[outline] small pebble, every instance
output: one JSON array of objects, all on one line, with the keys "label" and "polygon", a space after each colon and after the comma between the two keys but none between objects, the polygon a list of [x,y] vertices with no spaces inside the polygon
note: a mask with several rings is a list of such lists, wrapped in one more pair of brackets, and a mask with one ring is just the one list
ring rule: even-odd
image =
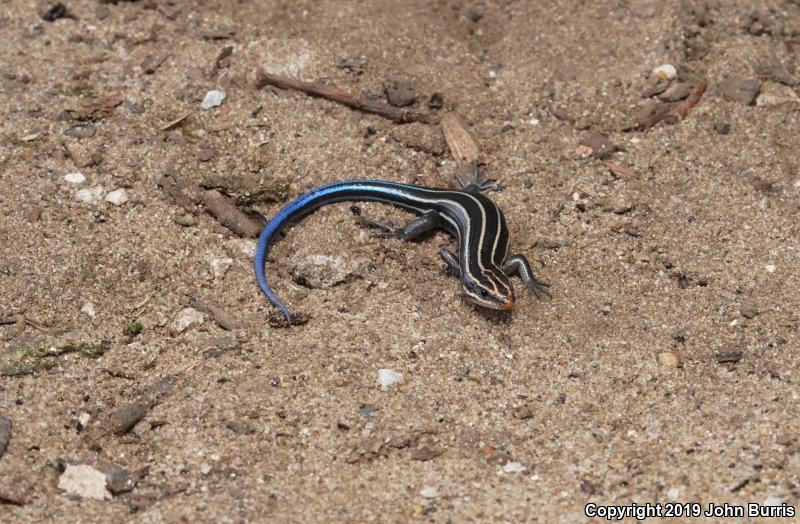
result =
[{"label": "small pebble", "polygon": [[188,307],[181,310],[176,316],[171,327],[171,329],[174,334],[178,334],[182,333],[192,326],[202,324],[204,321],[204,315],[199,311],[190,307]]},{"label": "small pebble", "polygon": [[726,135],[729,134],[730,130],[730,125],[726,123],[719,122],[715,122],[714,124],[714,128],[716,132],[722,135]]},{"label": "small pebble", "polygon": [[233,262],[233,259],[226,257],[219,257],[213,259],[210,264],[214,275],[214,278],[218,280],[223,278]]},{"label": "small pebble", "polygon": [[372,415],[376,410],[375,406],[371,404],[363,404],[359,409],[359,413],[361,416],[368,417]]},{"label": "small pebble", "polygon": [[62,3],[57,3],[49,9],[40,15],[41,19],[47,22],[53,22],[58,19],[63,18],[74,18],[68,11],[66,6]]},{"label": "small pebble", "polygon": [[201,108],[205,110],[215,107],[220,106],[224,100],[226,96],[225,92],[218,90],[212,90],[207,92],[201,104]]},{"label": "small pebble", "polygon": [[201,466],[200,470],[203,475],[207,475],[211,472],[212,468],[212,466],[206,463],[202,463]]},{"label": "small pebble", "polygon": [[741,306],[740,309],[740,314],[744,317],[748,319],[753,319],[756,315],[757,317],[758,312],[754,307],[748,306]]},{"label": "small pebble", "polygon": [[91,318],[95,318],[96,314],[95,308],[93,304],[90,302],[86,302],[83,306],[80,311],[85,314]]},{"label": "small pebble", "polygon": [[658,357],[659,362],[663,367],[670,368],[676,368],[680,366],[680,361],[677,353],[671,351],[666,352],[659,352]]},{"label": "small pebble", "polygon": [[93,186],[95,187],[80,190],[75,193],[75,199],[80,202],[87,204],[93,204],[97,202],[102,196],[104,191],[101,186]]},{"label": "small pebble", "polygon": [[391,369],[378,369],[378,380],[379,384],[383,387],[387,387],[392,385],[402,380],[403,374],[395,371]]},{"label": "small pebble", "polygon": [[669,102],[676,102],[687,98],[691,93],[693,86],[687,82],[680,82],[674,84],[671,86],[658,97],[662,100]]},{"label": "small pebble", "polygon": [[104,464],[99,468],[106,478],[106,485],[110,492],[115,495],[129,492],[133,490],[136,485],[136,481],[131,476],[130,472],[126,469],[114,464]]},{"label": "small pebble", "polygon": [[74,173],[69,173],[64,176],[64,180],[69,183],[76,184],[83,184],[86,180],[85,176],[79,172]]},{"label": "small pebble", "polygon": [[129,403],[123,406],[112,413],[108,422],[108,427],[111,432],[121,435],[126,433],[136,426],[147,414],[151,406],[148,402],[140,399]]},{"label": "small pebble", "polygon": [[741,103],[747,105],[754,105],[759,91],[759,84],[757,80],[753,79],[727,78],[719,83],[719,88],[724,97],[732,101]]},{"label": "small pebble", "polygon": [[67,465],[65,470],[59,478],[58,483],[58,488],[63,490],[70,494],[85,498],[100,500],[112,499],[111,494],[106,487],[106,477],[103,473],[92,467],[87,465]]},{"label": "small pebble", "polygon": [[184,227],[189,227],[197,225],[197,220],[194,215],[187,213],[182,213],[175,218],[175,222],[180,225]]},{"label": "small pebble", "polygon": [[[608,137],[598,132],[590,132],[580,140],[580,146],[588,149],[590,155],[597,158],[606,158],[620,149],[618,146],[612,143]],[[582,149],[578,156],[585,157],[587,149]]]},{"label": "small pebble", "polygon": [[772,264],[769,264],[765,266],[765,270],[769,273],[774,273],[776,270],[776,265]]},{"label": "small pebble", "polygon": [[474,10],[470,10],[465,13],[465,17],[472,22],[475,23],[479,22],[483,17],[484,15],[480,11]]},{"label": "small pebble", "polygon": [[412,86],[408,82],[400,80],[389,80],[384,85],[384,89],[387,100],[392,106],[399,107],[404,107],[409,106],[415,103],[417,99],[417,96]]},{"label": "small pebble", "polygon": [[764,506],[780,506],[783,502],[783,500],[775,496],[771,495],[768,495],[764,500],[762,504]]},{"label": "small pebble", "polygon": [[527,468],[523,465],[517,462],[507,462],[502,468],[503,472],[509,474],[519,473],[524,472]]},{"label": "small pebble", "polygon": [[112,204],[118,206],[125,204],[128,200],[127,192],[123,189],[118,189],[111,192],[106,196],[105,201]]},{"label": "small pebble", "polygon": [[96,133],[96,128],[91,125],[86,125],[84,126],[75,126],[68,129],[65,132],[66,135],[75,138],[89,138],[93,137]]},{"label": "small pebble", "polygon": [[652,70],[652,74],[660,77],[666,79],[671,79],[677,77],[677,71],[674,65],[669,64],[665,64],[660,66],[656,67]]},{"label": "small pebble", "polygon": [[444,105],[444,94],[437,92],[432,94],[428,102],[428,107],[432,109],[441,109]]},{"label": "small pebble", "polygon": [[756,105],[760,107],[767,107],[778,106],[787,103],[800,104],[800,99],[792,87],[773,82],[765,82],[761,88],[758,96],[756,99]]},{"label": "small pebble", "polygon": [[432,486],[424,486],[420,491],[420,496],[423,498],[434,498],[438,497],[439,493],[437,488]]}]

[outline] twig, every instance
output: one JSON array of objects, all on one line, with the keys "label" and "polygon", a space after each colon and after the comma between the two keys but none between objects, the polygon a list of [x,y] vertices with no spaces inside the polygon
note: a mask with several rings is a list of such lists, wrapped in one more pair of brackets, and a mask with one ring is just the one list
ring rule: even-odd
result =
[{"label": "twig", "polygon": [[259,235],[264,225],[256,221],[247,216],[230,202],[226,197],[216,190],[206,190],[203,195],[203,202],[208,212],[218,220],[221,224],[229,229],[239,236],[246,238],[253,238]]},{"label": "twig", "polygon": [[259,71],[255,88],[260,89],[267,85],[271,85],[283,89],[297,90],[307,94],[331,100],[365,112],[377,114],[398,123],[420,122],[429,124],[435,122],[435,117],[426,111],[398,108],[380,101],[368,99],[362,96],[356,97],[336,87],[327,85],[317,82],[307,82],[279,75]]},{"label": "twig", "polygon": [[140,309],[146,306],[154,296],[153,294],[149,294],[145,299],[140,302],[140,303],[129,306],[129,311],[135,311]]},{"label": "twig", "polygon": [[0,319],[0,325],[13,325],[17,323],[17,320],[15,319]]},{"label": "twig", "polygon": [[179,124],[194,113],[196,110],[190,110],[178,117],[168,122],[160,124],[158,128],[161,132],[169,129]]},{"label": "twig", "polygon": [[700,81],[693,89],[687,99],[674,108],[666,115],[665,120],[666,123],[673,124],[682,121],[691,109],[698,104],[707,87],[706,81]]}]

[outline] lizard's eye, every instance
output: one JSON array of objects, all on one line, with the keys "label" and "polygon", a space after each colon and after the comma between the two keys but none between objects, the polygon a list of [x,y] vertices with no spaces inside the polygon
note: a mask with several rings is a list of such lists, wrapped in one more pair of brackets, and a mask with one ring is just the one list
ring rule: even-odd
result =
[{"label": "lizard's eye", "polygon": [[481,297],[486,298],[489,294],[489,292],[485,289],[480,287],[479,292],[481,296]]}]

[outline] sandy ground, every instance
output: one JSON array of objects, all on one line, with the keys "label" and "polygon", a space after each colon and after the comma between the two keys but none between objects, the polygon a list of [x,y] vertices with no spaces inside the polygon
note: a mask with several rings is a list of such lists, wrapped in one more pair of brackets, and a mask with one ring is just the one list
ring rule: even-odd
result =
[{"label": "sandy ground", "polygon": [[[800,183],[798,78],[800,7],[797,1],[552,1],[398,2],[282,1],[122,2],[68,1],[66,16],[48,23],[39,17],[51,4],[4,0],[0,14],[0,319],[24,320],[0,327],[0,452],[0,520],[7,522],[177,522],[366,522],[586,522],[585,505],[767,503],[784,511],[800,506],[800,402],[798,230]],[[163,191],[164,179],[196,183],[213,178],[288,184],[288,197],[339,179],[374,178],[442,186],[455,165],[437,126],[403,125],[300,94],[253,87],[261,69],[382,96],[386,81],[410,82],[422,108],[434,92],[444,94],[444,110],[458,113],[480,146],[484,172],[502,181],[505,190],[490,195],[506,213],[516,252],[527,254],[554,294],[549,302],[522,295],[511,315],[483,313],[461,299],[458,282],[446,275],[436,252],[453,241],[440,232],[415,243],[373,238],[355,224],[347,205],[330,206],[307,218],[276,245],[267,271],[278,293],[310,321],[287,329],[267,323],[274,310],[259,292],[252,271],[253,240],[239,238],[198,207],[186,210]],[[652,68],[674,64],[680,76],[667,84],[708,82],[708,91],[683,121],[636,130],[636,114],[665,94],[643,97]],[[81,464],[105,473],[94,500],[67,482]],[[238,324],[230,331],[189,306],[216,305]],[[401,212],[373,204],[363,211],[376,219],[406,220]],[[203,111],[201,101],[212,88],[227,93],[223,105]],[[402,381],[384,389],[378,384],[379,368],[403,373]],[[319,254],[332,277],[306,283]],[[611,151],[592,148],[593,132],[605,135]],[[257,203],[255,208],[271,216],[281,203]],[[108,194],[121,189],[128,201],[106,202]],[[733,522],[724,517],[673,521]],[[191,110],[187,120],[161,130]]]}]

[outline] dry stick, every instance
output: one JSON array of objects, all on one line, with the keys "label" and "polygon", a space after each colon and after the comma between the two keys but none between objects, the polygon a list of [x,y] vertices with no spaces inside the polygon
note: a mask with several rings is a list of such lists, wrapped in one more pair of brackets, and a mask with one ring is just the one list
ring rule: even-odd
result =
[{"label": "dry stick", "polygon": [[229,229],[239,236],[246,238],[253,238],[258,236],[262,229],[263,225],[247,216],[229,201],[226,197],[216,190],[209,190],[204,192],[203,197],[203,202],[207,211],[217,219],[221,224]]},{"label": "dry stick", "polygon": [[700,81],[693,89],[688,98],[669,112],[665,118],[665,122],[673,124],[683,120],[691,109],[698,104],[707,87],[706,81]]},{"label": "dry stick", "polygon": [[362,96],[356,97],[336,87],[327,85],[317,82],[307,82],[283,76],[259,71],[255,88],[260,89],[267,85],[271,85],[283,89],[292,89],[340,103],[365,112],[376,114],[399,123],[419,122],[431,124],[435,122],[435,117],[426,111],[398,108],[380,101],[368,99]]}]

